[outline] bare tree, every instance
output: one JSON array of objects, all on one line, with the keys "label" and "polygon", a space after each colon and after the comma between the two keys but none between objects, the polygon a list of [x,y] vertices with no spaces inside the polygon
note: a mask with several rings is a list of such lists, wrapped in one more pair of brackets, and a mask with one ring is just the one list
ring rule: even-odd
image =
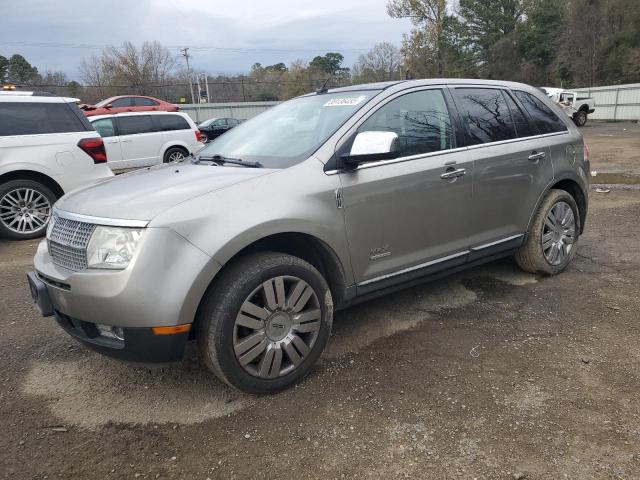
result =
[{"label": "bare tree", "polygon": [[390,43],[384,42],[374,46],[368,53],[359,57],[357,62],[352,69],[352,79],[354,83],[366,83],[380,81],[386,81],[400,78],[403,59],[399,49]]}]

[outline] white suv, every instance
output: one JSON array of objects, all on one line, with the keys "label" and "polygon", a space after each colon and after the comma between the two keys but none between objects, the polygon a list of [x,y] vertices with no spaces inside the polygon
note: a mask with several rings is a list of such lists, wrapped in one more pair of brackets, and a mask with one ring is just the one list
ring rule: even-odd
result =
[{"label": "white suv", "polygon": [[202,148],[201,135],[193,120],[186,114],[177,112],[129,112],[117,114],[92,116],[89,120],[104,139],[109,161],[109,165],[113,170],[148,166],[180,160]]},{"label": "white suv", "polygon": [[45,92],[0,92],[0,236],[12,239],[29,239],[44,235],[56,199],[71,190],[114,175],[107,166],[107,158],[103,141],[76,105],[77,99],[58,97]]}]

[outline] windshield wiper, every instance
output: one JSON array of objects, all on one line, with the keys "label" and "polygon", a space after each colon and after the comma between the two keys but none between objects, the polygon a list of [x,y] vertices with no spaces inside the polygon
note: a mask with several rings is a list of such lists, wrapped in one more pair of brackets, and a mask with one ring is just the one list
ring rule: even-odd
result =
[{"label": "windshield wiper", "polygon": [[196,161],[199,163],[201,161],[210,161],[219,165],[226,164],[230,164],[242,166],[250,168],[263,168],[263,166],[260,162],[256,162],[244,161],[240,159],[235,158],[225,157],[217,154],[209,157],[201,156],[197,157]]}]

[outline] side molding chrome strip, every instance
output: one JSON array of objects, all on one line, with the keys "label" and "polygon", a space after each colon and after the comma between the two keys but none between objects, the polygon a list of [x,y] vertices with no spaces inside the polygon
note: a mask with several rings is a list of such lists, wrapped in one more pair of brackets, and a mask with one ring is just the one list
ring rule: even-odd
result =
[{"label": "side molding chrome strip", "polygon": [[519,235],[515,235],[499,240],[486,244],[471,248],[472,253],[473,252],[478,251],[488,248],[520,238],[524,237],[524,234],[517,234]]},{"label": "side molding chrome strip", "polygon": [[54,208],[52,213],[60,218],[99,225],[110,226],[124,227],[145,228],[149,223],[149,221],[143,220],[118,219],[102,217],[98,217],[74,213],[61,210]]},{"label": "side molding chrome strip", "polygon": [[406,268],[398,271],[368,280],[357,284],[357,286],[363,286],[367,285],[383,280],[414,271],[431,266],[466,255],[467,255],[471,252],[467,250],[451,255],[434,260],[411,267]]}]

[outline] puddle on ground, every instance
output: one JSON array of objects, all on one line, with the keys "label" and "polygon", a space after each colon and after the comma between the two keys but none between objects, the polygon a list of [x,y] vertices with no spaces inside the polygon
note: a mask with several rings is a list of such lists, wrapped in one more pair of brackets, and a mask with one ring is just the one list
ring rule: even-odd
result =
[{"label": "puddle on ground", "polygon": [[25,393],[46,396],[52,413],[66,425],[70,424],[90,428],[94,428],[110,422],[140,424],[161,423],[192,424],[227,415],[241,409],[249,401],[247,397],[221,384],[204,368],[187,368],[182,362],[174,367],[149,369],[118,362],[92,353],[80,359],[71,361],[36,363],[26,377],[23,387]]}]

